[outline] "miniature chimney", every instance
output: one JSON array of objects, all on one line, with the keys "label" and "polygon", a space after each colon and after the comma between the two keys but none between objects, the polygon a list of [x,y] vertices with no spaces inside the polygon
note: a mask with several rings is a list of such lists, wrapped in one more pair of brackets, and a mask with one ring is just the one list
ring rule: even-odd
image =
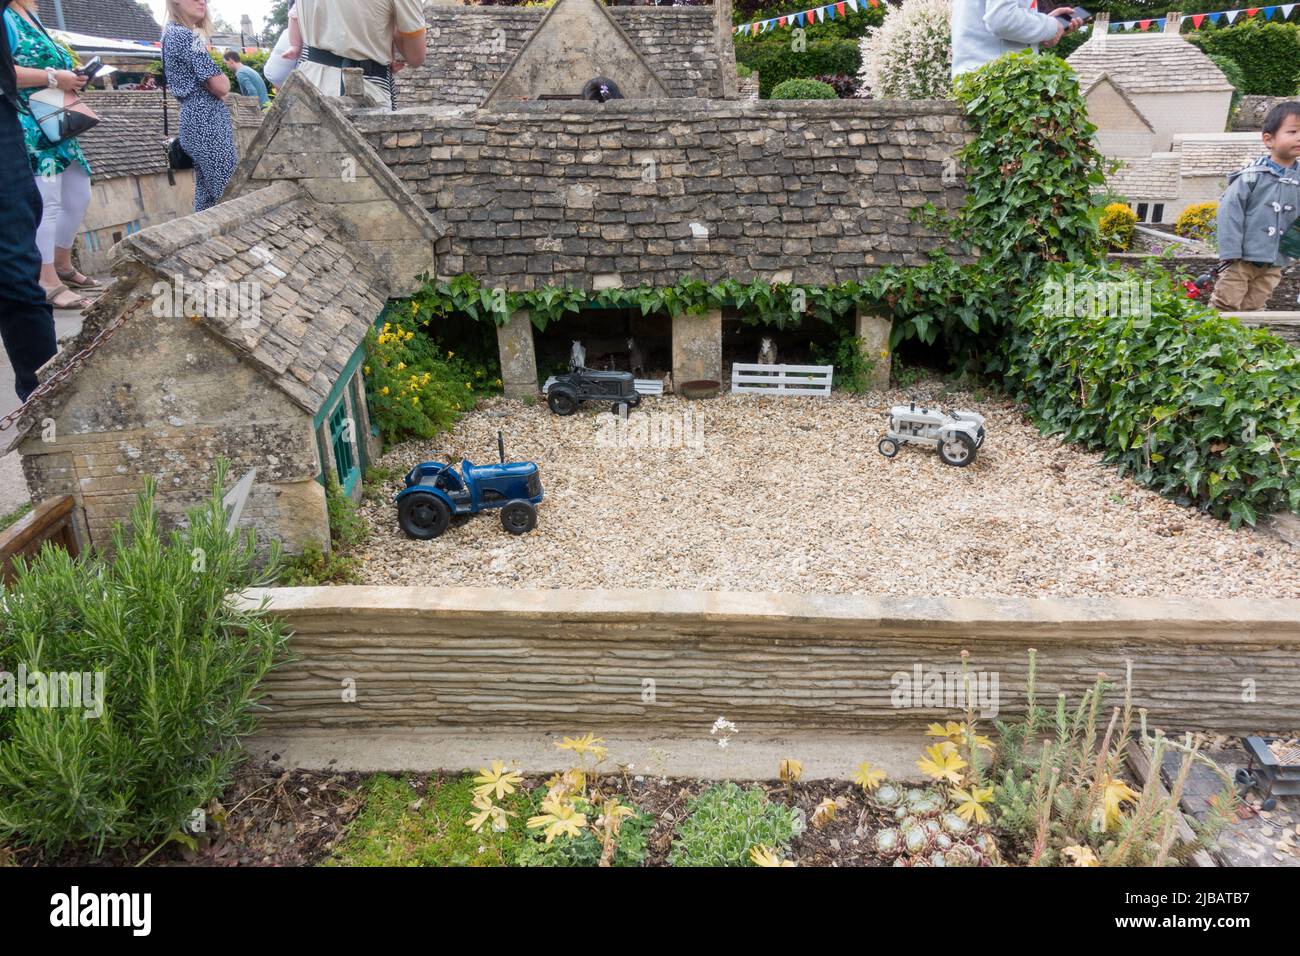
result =
[{"label": "miniature chimney", "polygon": [[1163,32],[1168,35],[1175,35],[1179,34],[1181,26],[1181,12],[1170,11],[1165,14],[1165,24]]},{"label": "miniature chimney", "polygon": [[1091,29],[1091,35],[1088,42],[1098,49],[1104,48],[1107,35],[1109,31],[1109,12],[1103,12],[1095,14]]}]

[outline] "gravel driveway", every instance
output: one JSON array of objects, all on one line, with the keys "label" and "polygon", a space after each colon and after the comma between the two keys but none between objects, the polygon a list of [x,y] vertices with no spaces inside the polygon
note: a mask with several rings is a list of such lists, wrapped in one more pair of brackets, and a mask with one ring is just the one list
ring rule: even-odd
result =
[{"label": "gravel driveway", "polygon": [[[538,461],[545,493],[536,530],[517,539],[504,532],[494,511],[457,523],[435,541],[411,541],[400,532],[391,500],[402,480],[387,483],[382,503],[362,506],[374,530],[364,552],[363,579],[369,584],[576,588],[608,587],[869,594],[936,594],[984,596],[1166,595],[1300,598],[1298,550],[1265,531],[1229,527],[1118,477],[1093,454],[1040,435],[1015,404],[958,392],[940,399],[942,384],[929,384],[908,391],[800,399],[728,395],[706,402],[651,397],[617,429],[608,406],[589,406],[569,419],[553,416],[544,405],[492,399],[445,436],[393,447],[380,463],[404,473],[414,463],[453,452],[483,464],[496,459],[496,429],[505,431],[507,458]],[[963,469],[944,465],[933,451],[907,446],[891,461],[876,452],[887,406],[910,399],[982,412],[988,419],[988,438],[975,463]],[[651,422],[677,430],[660,434],[657,448],[647,430]]]}]

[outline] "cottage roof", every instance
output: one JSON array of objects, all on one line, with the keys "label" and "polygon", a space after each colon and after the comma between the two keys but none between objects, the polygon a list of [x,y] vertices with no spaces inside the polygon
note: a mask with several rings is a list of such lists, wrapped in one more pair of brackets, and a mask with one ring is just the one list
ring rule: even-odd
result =
[{"label": "cottage roof", "polygon": [[[547,11],[520,7],[474,7],[430,5],[425,12],[429,24],[428,57],[423,67],[404,70],[398,81],[399,106],[445,104],[480,105],[539,26]],[[630,40],[673,97],[720,97],[720,66],[712,6],[681,6],[665,7],[617,6],[604,9]]]},{"label": "cottage roof", "polygon": [[[198,287],[231,289],[227,303],[240,302],[237,283],[256,283],[256,294],[246,285],[242,302],[255,302],[255,308],[197,308],[184,318],[172,317],[168,307],[157,322],[195,321],[244,358],[246,362],[309,414],[316,414],[388,299],[382,270],[361,244],[351,240],[327,207],[313,200],[294,182],[282,181],[185,217],[147,228],[124,239],[109,253],[116,279],[90,309],[80,333],[54,360],[48,374],[52,375],[126,312],[128,321],[147,321],[156,299],[155,284],[166,281],[182,303]],[[25,410],[9,449],[79,378],[73,373]]]},{"label": "cottage roof", "polygon": [[[96,179],[165,172],[167,164],[163,146],[165,139],[163,119],[164,104],[168,111],[168,132],[172,137],[178,133],[179,104],[166,91],[106,90],[89,90],[83,95],[86,102],[99,115],[101,122],[78,137]],[[236,127],[255,129],[260,123],[262,114],[255,98],[236,95],[229,98]]]},{"label": "cottage roof", "polygon": [[1077,73],[1081,89],[1088,89],[1102,73],[1109,74],[1116,86],[1125,89],[1131,96],[1148,93],[1232,91],[1232,87],[1222,72],[1198,47],[1175,34],[1144,34],[1128,35],[1115,33],[1094,36],[1074,51],[1067,60]]},{"label": "cottage roof", "polygon": [[1108,72],[1101,72],[1085,87],[1081,87],[1085,100],[1097,87],[1107,87],[1115,92],[1126,106],[1131,110],[1133,115],[1147,131],[1153,132],[1154,128],[1142,110],[1133,100],[1124,86],[1113,79]]},{"label": "cottage roof", "polygon": [[1249,163],[1265,152],[1258,133],[1248,132],[1244,133],[1220,133],[1184,134],[1173,137],[1173,147],[1182,157],[1182,175],[1198,177],[1210,176],[1223,177]]},{"label": "cottage roof", "polygon": [[1179,195],[1181,157],[1175,152],[1153,154],[1149,157],[1125,158],[1120,169],[1108,177],[1108,184],[1111,189],[1133,201],[1157,199],[1174,199]]},{"label": "cottage roof", "polygon": [[146,4],[129,0],[39,0],[38,9],[42,22],[50,29],[58,29],[108,39],[122,39],[158,43],[163,32]]}]

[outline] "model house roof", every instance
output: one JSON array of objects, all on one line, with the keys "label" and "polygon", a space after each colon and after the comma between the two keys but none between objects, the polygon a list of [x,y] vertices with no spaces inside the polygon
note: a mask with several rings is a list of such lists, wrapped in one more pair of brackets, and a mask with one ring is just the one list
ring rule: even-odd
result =
[{"label": "model house roof", "polygon": [[107,39],[124,39],[156,43],[160,40],[162,29],[146,4],[128,0],[39,0],[38,8],[40,17],[47,29],[65,30]]},{"label": "model house roof", "polygon": [[1180,170],[1181,157],[1176,153],[1155,153],[1148,157],[1126,158],[1119,170],[1108,177],[1107,182],[1111,189],[1132,201],[1155,199],[1175,199],[1179,194]]},{"label": "model house roof", "polygon": [[1085,99],[1096,90],[1100,88],[1112,90],[1130,111],[1140,126],[1149,131],[1153,131],[1153,126],[1141,109],[1133,100],[1123,85],[1112,79],[1108,72],[1102,72],[1096,76],[1085,86],[1081,85],[1082,94]]},{"label": "model house roof", "polygon": [[[535,8],[499,7],[428,6],[425,13],[429,24],[428,57],[423,67],[405,70],[398,79],[398,106],[446,104],[476,106],[484,101],[541,23],[547,11]],[[666,7],[614,6],[605,10],[628,38],[673,97],[715,97],[721,95],[718,48],[712,6],[682,6]]]},{"label": "model house roof", "polygon": [[1173,149],[1182,155],[1182,176],[1216,176],[1225,177],[1230,173],[1243,167],[1265,152],[1258,132],[1241,133],[1205,133],[1176,135],[1173,140]]},{"label": "model house roof", "polygon": [[[105,90],[89,90],[82,96],[102,121],[78,137],[96,179],[165,172],[167,164],[163,146],[165,139],[178,133],[179,103],[165,91]],[[228,99],[236,128],[256,129],[263,118],[256,99],[235,94]],[[165,104],[168,114],[168,134],[164,134],[163,112]]]},{"label": "model house roof", "polygon": [[1132,96],[1147,93],[1232,91],[1232,87],[1222,72],[1199,48],[1175,34],[1095,34],[1066,59],[1077,73],[1081,89],[1087,90],[1102,74],[1109,74],[1113,82]]}]

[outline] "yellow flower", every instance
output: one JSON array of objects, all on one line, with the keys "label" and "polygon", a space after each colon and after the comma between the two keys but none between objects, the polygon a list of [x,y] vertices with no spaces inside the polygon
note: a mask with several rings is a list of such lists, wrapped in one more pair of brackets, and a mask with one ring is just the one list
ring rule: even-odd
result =
[{"label": "yellow flower", "polygon": [[925,774],[939,780],[945,780],[954,784],[961,784],[961,770],[969,765],[961,758],[953,744],[945,740],[925,750],[927,759],[917,760],[916,765]]},{"label": "yellow flower", "polygon": [[523,778],[520,774],[512,770],[505,769],[502,761],[494,759],[490,768],[480,768],[479,775],[474,778],[475,792],[482,795],[493,794],[498,801],[515,790],[515,785],[521,783]]},{"label": "yellow flower", "polygon": [[541,809],[545,812],[529,819],[527,824],[529,828],[545,828],[546,842],[551,843],[556,836],[580,836],[587,823],[586,816],[577,812],[573,805],[549,796],[542,804]]},{"label": "yellow flower", "polygon": [[853,781],[859,784],[866,792],[873,792],[887,778],[884,771],[873,768],[869,762],[863,762],[852,777]]},{"label": "yellow flower", "polygon": [[950,795],[959,802],[956,810],[957,814],[969,823],[973,818],[976,823],[985,824],[989,822],[990,816],[983,804],[991,802],[993,798],[993,791],[992,787],[982,788],[972,786],[968,791],[960,789],[954,789]]},{"label": "yellow flower", "polygon": [[371,375],[371,370],[368,365],[363,367],[363,373],[366,375]]},{"label": "yellow flower", "polygon": [[606,759],[607,748],[603,746],[605,739],[594,736],[593,732],[588,732],[585,736],[578,738],[563,737],[563,741],[555,744],[558,750],[571,750],[582,756],[590,753],[600,760]]},{"label": "yellow flower", "polygon": [[749,855],[751,862],[757,867],[794,867],[797,865],[792,861],[782,860],[771,847],[757,845],[751,848]]},{"label": "yellow flower", "polygon": [[453,358],[455,353],[451,351],[448,351],[447,355],[448,359],[449,359]]},{"label": "yellow flower", "polygon": [[390,390],[388,386],[383,386],[380,391],[380,394],[385,396],[389,394]]},{"label": "yellow flower", "polygon": [[400,361],[396,367],[398,371],[404,370],[406,368],[406,364]]},{"label": "yellow flower", "polygon": [[789,783],[797,782],[801,778],[803,770],[801,762],[794,759],[783,759],[779,765],[779,776],[782,781]]},{"label": "yellow flower", "polygon": [[1063,849],[1064,855],[1070,859],[1072,867],[1099,867],[1100,863],[1091,848],[1080,845],[1073,845]]},{"label": "yellow flower", "polygon": [[508,826],[508,817],[516,815],[514,813],[497,806],[484,794],[476,794],[471,805],[480,812],[472,814],[465,824],[477,832],[490,820],[494,830],[500,832],[506,830]]},{"label": "yellow flower", "polygon": [[1121,803],[1137,801],[1139,795],[1122,780],[1107,776],[1103,784],[1102,804],[1095,811],[1093,827],[1107,833],[1117,826],[1123,815]]}]

